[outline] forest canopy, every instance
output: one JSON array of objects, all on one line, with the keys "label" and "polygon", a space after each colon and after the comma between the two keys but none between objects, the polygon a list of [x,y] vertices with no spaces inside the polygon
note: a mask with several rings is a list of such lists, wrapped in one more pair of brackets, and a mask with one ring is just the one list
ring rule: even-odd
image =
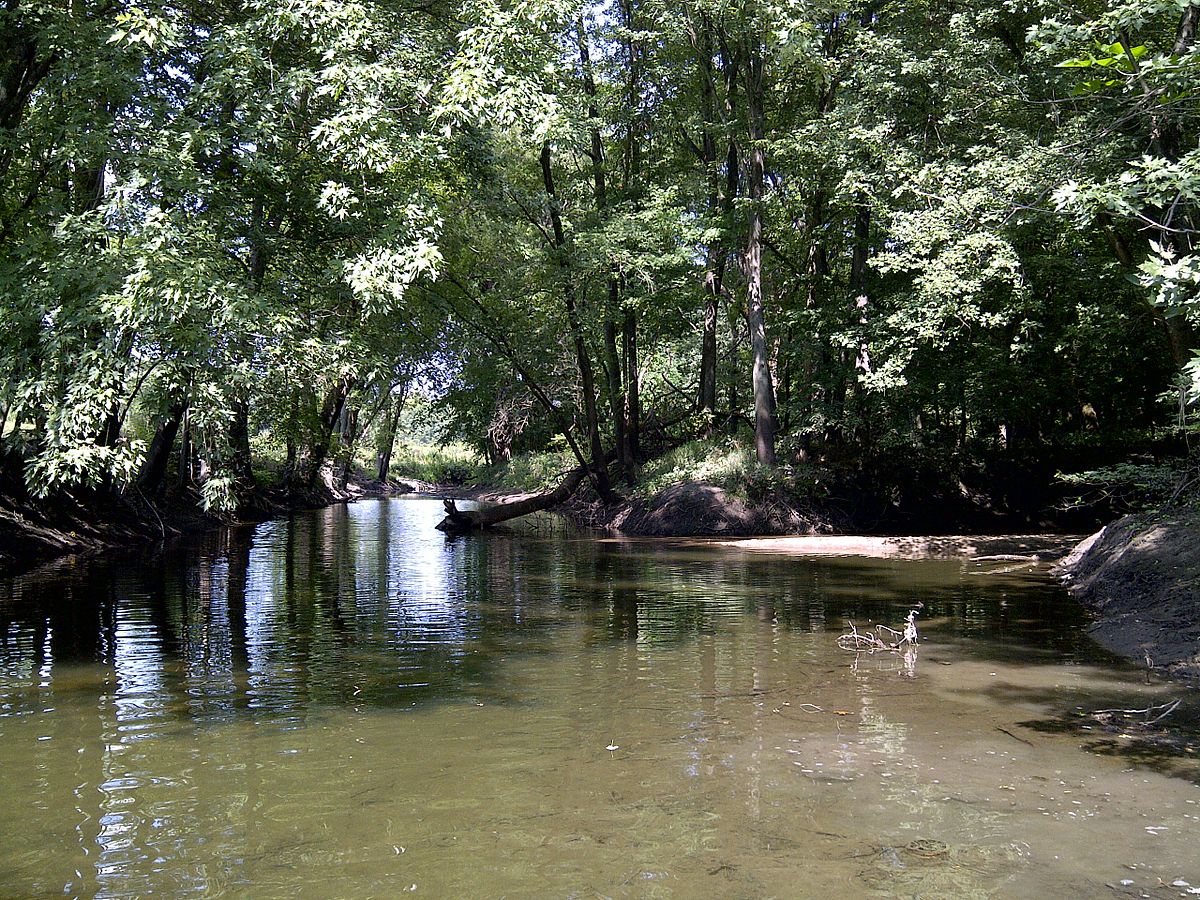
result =
[{"label": "forest canopy", "polygon": [[169,483],[191,486],[206,507],[233,510],[257,487],[257,446],[278,445],[284,488],[303,491],[364,440],[378,443],[382,477],[407,397],[432,394],[447,432],[496,461],[556,446],[572,453],[602,498],[637,479],[646,461],[686,441],[742,434],[763,467],[837,466],[868,483],[960,482],[970,470],[1038,474],[1116,462],[1190,426],[1200,384],[1193,332],[1200,310],[1197,5],[1173,0],[1108,3],[974,0],[840,3],[758,0],[514,0],[289,0],[144,2],[7,0],[0,12],[0,425],[5,471],[36,497],[80,486],[157,494]]}]

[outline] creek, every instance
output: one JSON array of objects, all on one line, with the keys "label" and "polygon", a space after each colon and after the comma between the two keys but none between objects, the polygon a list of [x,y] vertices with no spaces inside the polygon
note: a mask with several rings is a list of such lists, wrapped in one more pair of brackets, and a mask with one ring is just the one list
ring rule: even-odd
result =
[{"label": "creek", "polygon": [[[433,529],[443,512],[436,500],[401,499],[361,501],[142,551],[61,562],[0,585],[0,896],[237,894],[259,897],[396,896],[888,896],[1185,896],[1200,880],[1200,770],[1191,753],[1120,737],[1088,713],[1100,708],[1145,708],[1182,693],[1109,656],[1086,637],[1086,617],[1043,566],[970,559],[882,559],[747,552],[733,543],[606,539],[571,533],[547,520],[515,532],[452,540]],[[854,656],[836,646],[847,622],[897,624],[922,602],[916,653]]]}]

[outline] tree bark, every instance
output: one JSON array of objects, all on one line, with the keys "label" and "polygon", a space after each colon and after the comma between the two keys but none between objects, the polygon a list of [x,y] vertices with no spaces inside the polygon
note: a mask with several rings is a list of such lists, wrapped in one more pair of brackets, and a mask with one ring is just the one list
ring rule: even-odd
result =
[{"label": "tree bark", "polygon": [[[604,367],[609,398],[609,403],[619,467],[626,476],[631,481],[632,463],[627,457],[625,396],[622,387],[622,373],[617,346],[617,315],[620,303],[620,284],[617,270],[610,264],[606,279],[607,294],[603,327],[605,362]],[[594,199],[601,221],[607,217],[608,199],[604,150],[600,132],[596,90],[586,32],[582,18],[575,20],[584,91],[588,99],[590,151]]]},{"label": "tree bark", "polygon": [[234,398],[232,402],[232,418],[229,435],[231,445],[230,470],[237,482],[239,495],[252,487],[254,483],[251,458],[249,416],[249,403],[246,391],[239,387],[234,389]]},{"label": "tree bark", "polygon": [[[619,5],[624,17],[625,45],[627,63],[626,104],[629,114],[625,137],[622,193],[627,198],[640,196],[642,155],[640,137],[644,127],[640,96],[644,48],[638,43],[634,0],[622,0]],[[637,466],[641,459],[640,435],[641,419],[637,328],[638,320],[636,307],[627,303],[622,313],[622,361],[624,365],[623,416],[619,455],[624,469],[625,480],[631,485],[637,480]],[[623,272],[620,277],[620,292],[628,297],[628,287]],[[613,318],[618,314],[615,305],[611,309]]]},{"label": "tree bark", "polygon": [[317,438],[312,445],[309,457],[309,470],[307,474],[306,485],[310,488],[315,486],[320,476],[320,471],[327,455],[331,438],[345,402],[353,385],[353,379],[349,376],[343,376],[334,383],[326,393],[320,414]]},{"label": "tree bark", "polygon": [[[727,145],[724,184],[718,166],[715,131],[717,126],[716,103],[716,76],[713,63],[715,49],[711,22],[707,16],[701,16],[699,31],[691,34],[692,44],[701,68],[701,115],[703,122],[699,155],[709,183],[707,204],[710,218],[724,225],[730,215],[736,194],[739,174],[737,141],[732,136]],[[698,410],[705,418],[705,434],[710,436],[715,426],[717,395],[717,334],[726,260],[725,242],[719,238],[708,243],[705,249],[704,301],[698,403]],[[738,61],[723,53],[723,75],[726,91],[726,118],[732,118],[732,102],[736,92]]]},{"label": "tree bark", "polygon": [[138,487],[146,494],[153,495],[160,491],[164,483],[171,453],[183,419],[185,408],[185,401],[180,399],[173,402],[158,425],[137,480]]},{"label": "tree bark", "polygon": [[179,485],[181,489],[190,486],[193,482],[193,471],[192,467],[194,450],[190,422],[190,413],[186,405],[183,412],[182,433],[178,462]]},{"label": "tree bark", "polygon": [[626,447],[624,455],[632,469],[626,474],[631,484],[635,478],[634,468],[642,457],[641,435],[640,374],[636,312],[632,309],[625,309],[622,329],[623,359],[625,367],[626,417],[624,436]]},{"label": "tree bark", "polygon": [[765,164],[763,143],[765,139],[764,108],[764,64],[761,50],[756,47],[749,50],[747,71],[747,103],[751,146],[748,189],[751,202],[745,260],[747,283],[747,316],[753,361],[752,379],[755,413],[755,441],[757,460],[764,465],[773,466],[776,462],[775,437],[775,399],[768,354],[762,279],[764,172]]},{"label": "tree bark", "polygon": [[448,499],[443,502],[447,515],[436,527],[441,531],[451,534],[463,534],[481,530],[515,518],[551,508],[563,502],[571,496],[588,474],[588,468],[581,466],[571,471],[553,490],[514,502],[490,505],[476,510],[458,510],[454,500]]},{"label": "tree bark", "polygon": [[360,430],[360,412],[358,408],[344,405],[341,420],[340,448],[341,462],[339,477],[339,484],[344,487],[349,478],[353,463],[354,454]]},{"label": "tree bark", "polygon": [[380,449],[377,460],[377,480],[382,483],[386,483],[389,476],[390,465],[393,452],[398,424],[407,397],[407,384],[394,399],[393,408],[385,420],[384,430],[380,439]]}]

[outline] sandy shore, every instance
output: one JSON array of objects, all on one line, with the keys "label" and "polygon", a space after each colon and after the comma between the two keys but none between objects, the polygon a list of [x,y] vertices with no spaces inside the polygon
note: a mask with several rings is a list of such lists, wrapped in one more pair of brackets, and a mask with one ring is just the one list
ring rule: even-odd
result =
[{"label": "sandy shore", "polygon": [[857,556],[877,558],[967,558],[978,559],[1048,561],[1062,558],[1080,541],[1079,536],[1036,534],[1032,535],[974,536],[872,536],[850,535],[802,535],[735,538],[658,538],[614,537],[601,540],[626,541],[648,541],[724,547],[749,552],[805,556]]}]

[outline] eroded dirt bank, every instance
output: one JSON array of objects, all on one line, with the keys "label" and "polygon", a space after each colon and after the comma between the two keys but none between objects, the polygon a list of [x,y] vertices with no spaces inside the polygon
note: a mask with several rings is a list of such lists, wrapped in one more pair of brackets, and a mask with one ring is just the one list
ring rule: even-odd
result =
[{"label": "eroded dirt bank", "polygon": [[1057,568],[1072,593],[1098,617],[1089,632],[1102,645],[1130,658],[1181,675],[1200,676],[1200,505],[1194,504],[1182,508],[1125,517],[1083,541]]},{"label": "eroded dirt bank", "polygon": [[385,484],[365,479],[353,479],[337,485],[328,471],[324,483],[311,490],[289,493],[267,490],[253,494],[236,514],[221,516],[201,511],[196,496],[177,496],[150,501],[140,495],[123,496],[112,493],[82,491],[61,494],[45,501],[36,501],[0,483],[0,577],[18,575],[52,559],[75,554],[88,554],[173,539],[182,535],[240,523],[252,523],[287,514],[291,510],[308,509],[375,496],[386,496],[433,488],[425,483],[397,480]]}]

